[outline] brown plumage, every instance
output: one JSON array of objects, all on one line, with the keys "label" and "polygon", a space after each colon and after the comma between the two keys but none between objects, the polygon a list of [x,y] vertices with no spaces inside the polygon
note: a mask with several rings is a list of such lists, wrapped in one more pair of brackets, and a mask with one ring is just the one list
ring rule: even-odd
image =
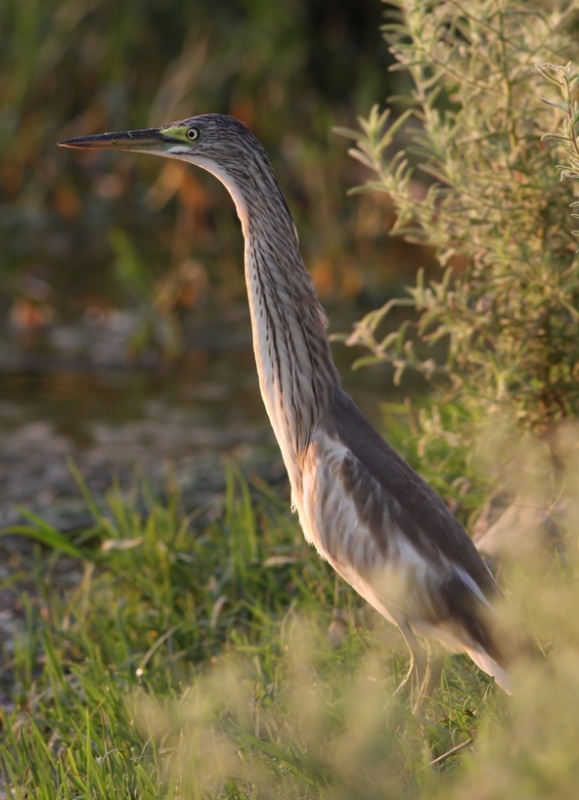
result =
[{"label": "brown plumage", "polygon": [[89,136],[60,143],[69,147],[126,149],[185,160],[211,172],[227,187],[236,205],[245,238],[245,269],[260,390],[289,474],[293,508],[297,510],[306,539],[376,610],[399,627],[410,649],[413,663],[422,659],[414,634],[434,637],[453,650],[464,650],[508,692],[509,682],[494,632],[492,604],[499,590],[471,541],[440,498],[380,436],[341,388],[326,334],[326,318],[301,257],[293,220],[264,150],[258,140],[239,121],[223,115],[204,115],[148,130]]}]

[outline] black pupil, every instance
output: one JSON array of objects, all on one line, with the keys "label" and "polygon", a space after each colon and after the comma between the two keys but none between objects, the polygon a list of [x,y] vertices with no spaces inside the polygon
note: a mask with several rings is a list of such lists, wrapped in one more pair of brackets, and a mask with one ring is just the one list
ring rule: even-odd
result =
[{"label": "black pupil", "polygon": [[198,135],[198,133],[196,129],[189,129],[188,134],[187,132],[188,138],[190,138],[192,140],[196,139]]}]

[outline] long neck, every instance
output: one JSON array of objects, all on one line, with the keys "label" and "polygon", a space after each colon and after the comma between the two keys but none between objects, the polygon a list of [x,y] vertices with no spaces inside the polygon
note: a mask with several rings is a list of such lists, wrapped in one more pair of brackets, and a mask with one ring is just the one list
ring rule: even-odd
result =
[{"label": "long neck", "polygon": [[339,380],[332,358],[326,332],[327,321],[301,257],[294,224],[285,200],[268,165],[261,165],[260,174],[256,176],[251,191],[243,191],[242,200],[235,197],[245,239],[245,271],[252,325],[254,350],[262,396],[293,485],[299,484],[299,459],[331,397],[332,392]]}]

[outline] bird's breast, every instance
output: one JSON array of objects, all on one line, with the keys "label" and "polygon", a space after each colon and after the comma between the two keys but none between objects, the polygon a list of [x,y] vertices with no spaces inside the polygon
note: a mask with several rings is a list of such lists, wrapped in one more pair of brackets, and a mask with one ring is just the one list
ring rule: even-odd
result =
[{"label": "bird's breast", "polygon": [[318,428],[301,459],[301,493],[295,499],[306,540],[315,546],[319,553],[333,564],[347,563],[363,574],[374,567],[380,554],[380,540],[372,534],[360,513],[359,505],[348,483],[347,463],[353,456],[343,443]]}]

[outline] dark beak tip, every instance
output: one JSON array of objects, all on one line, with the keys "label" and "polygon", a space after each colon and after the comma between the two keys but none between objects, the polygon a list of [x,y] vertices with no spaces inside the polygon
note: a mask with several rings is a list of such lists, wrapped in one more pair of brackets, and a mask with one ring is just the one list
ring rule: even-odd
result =
[{"label": "dark beak tip", "polygon": [[98,149],[98,143],[85,140],[84,138],[74,138],[72,139],[64,140],[57,142],[57,146],[66,148],[75,149],[86,149],[84,150],[93,149]]},{"label": "dark beak tip", "polygon": [[151,145],[152,142],[159,142],[163,140],[158,129],[142,129],[136,130],[92,135],[69,139],[58,142],[58,146],[69,148],[90,150],[137,149],[141,145]]}]

